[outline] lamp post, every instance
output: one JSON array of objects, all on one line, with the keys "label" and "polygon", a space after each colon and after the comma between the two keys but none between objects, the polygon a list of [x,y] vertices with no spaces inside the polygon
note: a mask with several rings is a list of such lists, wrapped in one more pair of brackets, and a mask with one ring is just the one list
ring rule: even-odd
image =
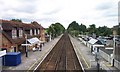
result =
[{"label": "lamp post", "polygon": [[99,53],[97,52],[95,52],[95,60],[97,63],[97,72],[99,72],[100,68],[99,59]]},{"label": "lamp post", "polygon": [[27,34],[25,34],[26,44],[25,50],[26,56],[27,57],[28,57],[28,53],[27,44]]},{"label": "lamp post", "polygon": [[112,62],[112,66],[114,66],[114,62],[115,56],[115,38],[116,34],[117,34],[115,30],[113,32],[114,37],[113,40],[114,44],[113,45],[113,57]]}]

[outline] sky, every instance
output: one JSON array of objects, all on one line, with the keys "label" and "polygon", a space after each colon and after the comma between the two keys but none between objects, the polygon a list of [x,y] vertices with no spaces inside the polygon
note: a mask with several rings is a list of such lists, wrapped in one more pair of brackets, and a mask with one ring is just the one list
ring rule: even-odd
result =
[{"label": "sky", "polygon": [[103,26],[107,26],[111,28],[112,27],[116,25],[118,25],[118,4],[119,0],[0,0],[0,19],[9,20],[16,18],[14,19],[20,19],[25,23],[29,23],[33,21],[37,21],[40,24],[45,28],[47,28],[52,24],[58,22],[62,24],[65,28],[67,28],[69,24],[73,21],[75,21],[80,24],[82,23],[88,27],[90,26],[88,25],[94,24],[97,26],[95,27]]}]

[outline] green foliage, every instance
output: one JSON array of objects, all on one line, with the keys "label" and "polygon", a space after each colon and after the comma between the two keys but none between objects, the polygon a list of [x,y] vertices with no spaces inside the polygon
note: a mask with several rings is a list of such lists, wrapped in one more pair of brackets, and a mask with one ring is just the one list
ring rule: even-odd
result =
[{"label": "green foliage", "polygon": [[73,28],[73,30],[79,30],[79,24],[75,21],[74,21],[70,24],[69,25],[67,29],[68,30],[70,29],[68,28]]},{"label": "green foliage", "polygon": [[90,25],[89,26],[88,30],[89,34],[97,33],[96,32],[96,25],[94,24]]},{"label": "green foliage", "polygon": [[85,34],[87,30],[86,26],[82,24],[79,26],[80,35],[81,34]]},{"label": "green foliage", "polygon": [[112,34],[112,29],[111,29],[106,26],[102,26],[104,27],[98,27],[97,30],[96,34],[99,36],[108,36]]},{"label": "green foliage", "polygon": [[117,30],[117,34],[120,35],[120,26]]},{"label": "green foliage", "polygon": [[50,28],[45,28],[45,33],[49,34],[48,33],[48,29]]},{"label": "green foliage", "polygon": [[22,20],[20,19],[13,19],[10,21],[22,22]]},{"label": "green foliage", "polygon": [[59,23],[54,23],[56,24],[51,24],[48,29],[48,35],[49,33],[52,37],[56,37],[63,33],[64,33],[65,29],[66,28],[62,27],[64,26]]},{"label": "green foliage", "polygon": [[79,33],[79,25],[76,21],[72,21],[74,22],[70,23],[67,29],[68,33],[69,33],[74,36],[77,36]]},{"label": "green foliage", "polygon": [[[89,25],[88,29],[85,25],[81,24],[80,26],[76,21],[72,21],[74,22],[70,23],[67,29],[68,33],[69,33],[74,36],[76,36],[80,34],[84,34],[85,36],[85,34],[89,35],[93,35],[94,34],[98,36],[107,36],[112,35],[112,29],[107,27],[108,26],[98,27],[97,29],[95,24]],[[118,30],[119,32],[120,35],[120,29]]]}]

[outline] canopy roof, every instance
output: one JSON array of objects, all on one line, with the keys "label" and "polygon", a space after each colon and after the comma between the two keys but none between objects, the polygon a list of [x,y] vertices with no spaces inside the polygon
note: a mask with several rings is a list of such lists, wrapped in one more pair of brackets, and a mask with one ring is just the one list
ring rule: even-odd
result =
[{"label": "canopy roof", "polygon": [[91,44],[95,44],[98,40],[91,38],[88,42]]},{"label": "canopy roof", "polygon": [[42,42],[36,37],[33,38],[29,39],[27,39],[28,42],[32,44],[37,44]]}]

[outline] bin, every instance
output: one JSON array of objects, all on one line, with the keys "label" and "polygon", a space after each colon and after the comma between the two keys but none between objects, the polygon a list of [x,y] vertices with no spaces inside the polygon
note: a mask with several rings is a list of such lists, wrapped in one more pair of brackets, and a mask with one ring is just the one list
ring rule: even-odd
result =
[{"label": "bin", "polygon": [[21,53],[19,52],[10,52],[6,54],[3,58],[3,65],[6,66],[16,66],[20,64],[21,62]]}]

